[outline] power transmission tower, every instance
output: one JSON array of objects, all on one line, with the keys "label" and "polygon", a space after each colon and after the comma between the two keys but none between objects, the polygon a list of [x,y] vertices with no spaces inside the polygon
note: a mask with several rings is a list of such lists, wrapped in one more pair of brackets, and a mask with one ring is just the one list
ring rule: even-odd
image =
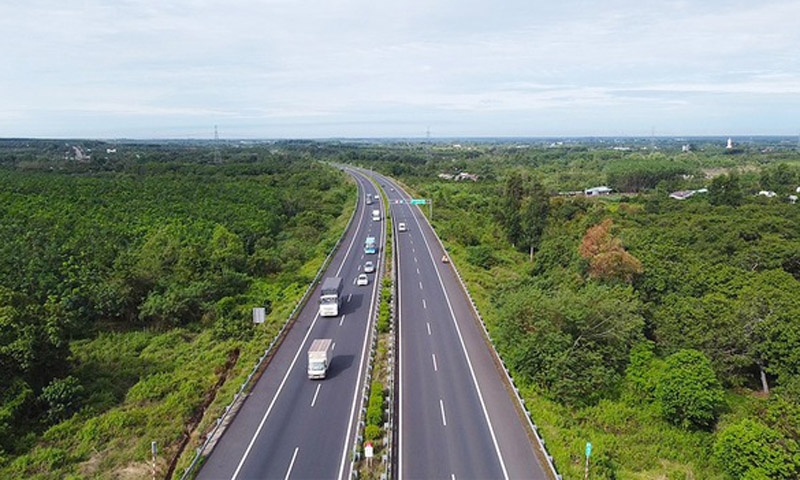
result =
[{"label": "power transmission tower", "polygon": [[217,124],[214,127],[214,132],[213,163],[217,164],[221,163],[221,158],[219,150],[219,138]]}]

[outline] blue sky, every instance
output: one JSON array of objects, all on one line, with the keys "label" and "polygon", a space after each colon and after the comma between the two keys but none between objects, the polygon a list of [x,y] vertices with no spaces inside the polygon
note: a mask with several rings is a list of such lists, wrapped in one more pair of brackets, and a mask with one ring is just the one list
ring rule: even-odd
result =
[{"label": "blue sky", "polygon": [[599,136],[799,134],[800,125],[800,1],[763,1],[521,0],[408,0],[385,2],[366,0],[30,0],[0,4],[0,137],[167,138],[211,138],[216,124],[221,138],[422,137],[429,128],[431,136]]}]

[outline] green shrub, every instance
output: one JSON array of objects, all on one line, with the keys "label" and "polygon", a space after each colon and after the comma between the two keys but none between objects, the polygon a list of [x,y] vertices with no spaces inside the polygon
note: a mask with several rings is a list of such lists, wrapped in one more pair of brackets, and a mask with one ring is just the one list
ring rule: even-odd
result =
[{"label": "green shrub", "polygon": [[626,370],[624,398],[631,403],[648,402],[654,401],[655,397],[655,393],[660,375],[663,368],[663,361],[656,358],[654,352],[654,343],[646,340],[633,346],[629,356],[629,363]]},{"label": "green shrub", "polygon": [[368,425],[382,425],[383,421],[383,410],[382,405],[370,405],[367,410],[366,418]]},{"label": "green shrub", "polygon": [[776,431],[758,422],[749,419],[745,419],[728,427],[721,431],[714,446],[714,456],[717,462],[731,478],[738,479],[746,478],[751,479],[796,479],[800,471],[798,464],[800,460],[797,444],[792,440],[786,439]]},{"label": "green shrub", "polygon": [[380,427],[376,425],[367,425],[365,429],[364,438],[369,441],[373,441],[381,437],[382,431]]},{"label": "green shrub", "polygon": [[[379,333],[388,333],[390,328],[390,301],[391,297],[389,288],[383,287],[381,295],[381,302],[379,308],[379,312],[377,328]],[[383,278],[386,280],[387,276]]]},{"label": "green shrub", "polygon": [[370,396],[368,401],[367,416],[366,420],[368,425],[382,425],[383,421],[383,387],[381,383],[376,381],[371,384]]},{"label": "green shrub", "polygon": [[724,401],[724,391],[714,372],[708,359],[703,353],[696,350],[682,350],[667,358],[665,369],[656,388],[655,395],[665,419],[672,423],[685,427],[707,428],[714,425]]},{"label": "green shrub", "polygon": [[43,390],[38,399],[46,406],[46,421],[51,424],[54,424],[69,418],[81,408],[83,393],[84,390],[77,377],[69,376],[63,379],[53,379]]},{"label": "green shrub", "polygon": [[497,261],[493,254],[494,249],[491,246],[483,244],[485,245],[468,246],[466,249],[467,253],[467,261],[471,264],[487,270],[490,269],[497,264]]}]

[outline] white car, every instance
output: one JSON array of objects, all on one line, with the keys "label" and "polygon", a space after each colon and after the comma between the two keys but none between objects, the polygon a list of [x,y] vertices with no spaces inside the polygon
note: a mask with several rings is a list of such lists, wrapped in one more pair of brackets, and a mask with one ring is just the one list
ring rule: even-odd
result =
[{"label": "white car", "polygon": [[364,272],[367,273],[373,273],[375,270],[375,266],[373,262],[371,261],[367,261],[364,265]]},{"label": "white car", "polygon": [[405,223],[401,222],[398,225],[398,230],[399,232],[403,232],[407,231],[407,227]]},{"label": "white car", "polygon": [[367,286],[369,283],[368,277],[367,275],[362,273],[357,278],[356,284],[359,286]]}]

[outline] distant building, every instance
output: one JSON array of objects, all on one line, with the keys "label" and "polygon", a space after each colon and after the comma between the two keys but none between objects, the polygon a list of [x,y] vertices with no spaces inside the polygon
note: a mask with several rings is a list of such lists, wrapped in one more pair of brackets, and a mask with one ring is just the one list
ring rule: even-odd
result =
[{"label": "distant building", "polygon": [[788,197],[791,204],[795,204],[797,202],[798,198],[798,196],[794,195],[789,195]]},{"label": "distant building", "polygon": [[695,194],[695,190],[682,190],[684,191],[679,191],[673,192],[669,194],[669,197],[678,200],[683,200],[687,199],[691,197]]},{"label": "distant building", "polygon": [[107,148],[106,151],[107,154],[116,153],[117,153],[117,149],[115,148]]},{"label": "distant building", "polygon": [[466,172],[462,172],[456,175],[451,174],[443,173],[438,174],[437,177],[444,180],[451,180],[458,181],[469,180],[476,181],[480,178],[478,175],[472,174]]},{"label": "distant building", "polygon": [[773,191],[769,191],[761,190],[763,191],[759,191],[757,195],[760,196],[764,196],[768,198],[774,198],[777,194]]},{"label": "distant building", "polygon": [[682,145],[682,152],[691,152],[692,149],[691,144],[686,144]]},{"label": "distant building", "polygon": [[684,200],[689,198],[697,194],[701,194],[709,192],[706,188],[696,190],[686,190],[673,192],[669,194],[669,197],[678,200]]},{"label": "distant building", "polygon": [[478,180],[478,175],[472,174],[470,174],[466,172],[462,172],[457,175],[453,178],[457,181],[470,180],[474,181],[473,182]]},{"label": "distant building", "polygon": [[594,187],[584,190],[584,194],[587,196],[592,196],[607,195],[609,194],[614,190],[609,187],[605,186],[597,186],[599,187]]},{"label": "distant building", "polygon": [[728,138],[727,142],[726,149],[730,150],[734,148],[733,145],[732,138]]}]

